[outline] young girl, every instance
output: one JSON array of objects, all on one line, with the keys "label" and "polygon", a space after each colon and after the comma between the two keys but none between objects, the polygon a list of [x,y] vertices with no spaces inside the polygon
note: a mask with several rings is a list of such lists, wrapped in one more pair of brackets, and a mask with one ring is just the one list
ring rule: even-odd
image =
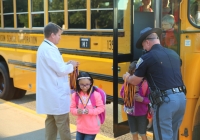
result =
[{"label": "young girl", "polygon": [[139,7],[138,11],[141,12],[153,12],[152,8],[150,7],[151,5],[151,0],[142,0],[143,5]]},{"label": "young girl", "polygon": [[[151,127],[152,125],[152,117],[149,113],[148,115],[148,105],[150,102],[148,98],[149,91],[148,89],[148,85],[146,80],[143,80],[137,87],[136,85],[134,91],[131,87],[131,86],[134,87],[134,86],[130,85],[128,87],[129,87],[127,92],[127,87],[122,87],[121,92],[120,91],[121,96],[124,100],[125,105],[124,110],[127,114],[130,130],[132,134],[133,138],[133,140],[138,140],[138,134],[141,136],[142,140],[147,140],[146,131],[146,129]],[[134,72],[136,67],[136,62],[132,62],[129,67],[129,71],[130,75],[133,75]],[[135,94],[132,100],[127,100],[125,99],[130,99],[130,97],[125,97],[127,96],[131,96],[131,94]],[[147,127],[147,118],[149,119],[149,123]],[[133,104],[128,103],[126,103],[130,101]],[[131,105],[128,107],[126,106]]]},{"label": "young girl", "polygon": [[163,33],[161,35],[161,43],[163,47],[165,47],[175,50],[173,51],[177,51],[177,41],[176,32],[177,32],[174,28],[175,23],[174,18],[174,16],[172,15],[165,15],[162,19],[162,25]]},{"label": "young girl", "polygon": [[[99,132],[101,124],[99,118],[98,114],[102,113],[105,109],[105,106],[102,101],[100,93],[95,91],[93,88],[93,78],[86,72],[80,72],[77,78],[76,83],[76,92],[72,94],[72,98],[71,102],[70,111],[72,114],[77,116],[77,127],[76,140],[94,140],[96,136],[97,133]],[[96,103],[96,107],[92,106],[90,98],[91,94],[94,94],[95,99]],[[78,103],[76,101],[76,97],[78,94],[79,98]]]}]

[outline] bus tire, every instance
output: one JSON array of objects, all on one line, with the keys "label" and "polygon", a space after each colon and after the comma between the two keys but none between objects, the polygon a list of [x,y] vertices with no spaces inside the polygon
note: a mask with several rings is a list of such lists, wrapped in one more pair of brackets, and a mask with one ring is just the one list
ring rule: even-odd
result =
[{"label": "bus tire", "polygon": [[6,100],[10,100],[12,99],[14,95],[15,89],[13,85],[13,80],[10,78],[8,70],[6,66],[6,63],[4,62],[0,62],[0,98]]},{"label": "bus tire", "polygon": [[16,89],[13,99],[19,99],[25,96],[26,92],[26,90],[21,89],[17,88]]}]

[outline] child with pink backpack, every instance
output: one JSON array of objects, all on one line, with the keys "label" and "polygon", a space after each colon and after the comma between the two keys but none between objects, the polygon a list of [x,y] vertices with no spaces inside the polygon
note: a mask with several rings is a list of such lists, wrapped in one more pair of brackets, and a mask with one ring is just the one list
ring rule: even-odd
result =
[{"label": "child with pink backpack", "polygon": [[97,133],[99,133],[101,125],[104,122],[105,118],[105,111],[106,95],[104,91],[97,87],[93,86],[93,78],[86,72],[80,72],[76,80],[76,89],[74,93],[72,94],[72,98],[71,102],[70,111],[73,115],[77,116],[77,127],[76,140],[94,140],[96,136]]},{"label": "child with pink backpack", "polygon": [[[149,105],[150,101],[148,98],[149,93],[148,84],[146,80],[144,79],[143,81],[136,86],[131,85],[126,83],[126,80],[120,92],[120,94],[124,101],[124,111],[127,113],[128,121],[133,140],[137,140],[138,138],[138,134],[141,136],[142,140],[147,140],[146,131],[146,130],[152,126],[152,116],[149,112],[148,103]],[[131,63],[129,67],[129,71],[130,75],[133,75],[136,68],[136,62],[135,61]],[[149,124],[147,126],[147,119],[149,120]]]}]

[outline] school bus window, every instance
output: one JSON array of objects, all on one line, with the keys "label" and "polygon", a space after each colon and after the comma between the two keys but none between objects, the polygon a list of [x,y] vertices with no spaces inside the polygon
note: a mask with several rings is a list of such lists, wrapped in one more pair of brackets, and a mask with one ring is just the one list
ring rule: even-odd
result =
[{"label": "school bus window", "polygon": [[64,24],[64,12],[49,12],[49,22],[52,22],[58,24],[61,28]]},{"label": "school bus window", "polygon": [[68,0],[68,8],[69,10],[80,9],[86,9],[86,0],[75,0],[77,1],[73,0]]},{"label": "school bus window", "polygon": [[32,13],[31,11],[32,15],[32,27],[44,27],[44,5],[43,0],[32,0],[31,7],[32,5],[31,9]]},{"label": "school bus window", "polygon": [[14,16],[12,15],[4,15],[4,27],[12,27],[13,29],[14,25]]},{"label": "school bus window", "polygon": [[72,0],[68,0],[68,28],[71,29],[86,29],[86,0],[76,0],[78,1]]},{"label": "school bus window", "polygon": [[105,0],[107,1],[104,0],[95,1],[97,0],[91,0],[91,8],[113,8],[113,0]]},{"label": "school bus window", "polygon": [[200,26],[200,1],[198,0],[190,0],[189,2],[190,6],[189,9],[190,7],[189,12],[189,20],[194,24],[198,26]]},{"label": "school bus window", "polygon": [[32,14],[32,26],[35,27],[43,27],[44,25],[44,14]]},{"label": "school bus window", "polygon": [[[49,18],[49,22],[52,22],[58,24],[61,28],[64,24],[64,0],[49,0],[48,6],[50,7],[48,7],[49,13],[48,11]],[[58,3],[60,4],[57,4]]]},{"label": "school bus window", "polygon": [[33,12],[44,11],[44,5],[43,0],[32,0],[32,2],[31,7],[32,5],[31,11]]},{"label": "school bus window", "polygon": [[29,14],[17,14],[17,28],[29,28],[28,15]]},{"label": "school bus window", "polygon": [[140,12],[153,12],[153,10],[152,6],[154,1],[152,0],[135,0],[134,3],[134,10]]},{"label": "school bus window", "polygon": [[113,27],[113,0],[106,0],[108,1],[101,0],[97,2],[95,0],[91,0],[91,28],[94,29],[112,29]]},{"label": "school bus window", "polygon": [[48,9],[49,11],[56,10],[64,10],[64,0],[49,0],[48,3]]},{"label": "school bus window", "polygon": [[20,28],[27,28],[29,27],[28,20],[28,0],[16,0],[16,10],[17,14],[16,12],[17,18],[17,27]]},{"label": "school bus window", "polygon": [[174,18],[175,23],[174,28],[177,29],[179,28],[177,27],[179,22],[179,8],[180,4],[179,0],[171,0],[170,2],[170,6],[172,10],[171,11],[169,14],[171,14],[175,17]]},{"label": "school bus window", "polygon": [[13,15],[13,0],[4,0],[3,3],[3,13],[12,13]]},{"label": "school bus window", "polygon": [[17,13],[22,12],[26,12],[27,14],[28,10],[28,0],[16,0],[16,11]]},{"label": "school bus window", "polygon": [[4,27],[12,27],[13,29],[14,25],[14,21],[13,6],[13,1],[11,0],[7,0],[3,1],[3,8],[4,6],[3,11],[4,25]]},{"label": "school bus window", "polygon": [[124,15],[124,10],[118,10],[118,27],[119,29],[123,29]]},{"label": "school bus window", "polygon": [[163,17],[168,14],[170,14],[171,10],[172,10],[169,4],[169,0],[162,0],[162,17]]}]

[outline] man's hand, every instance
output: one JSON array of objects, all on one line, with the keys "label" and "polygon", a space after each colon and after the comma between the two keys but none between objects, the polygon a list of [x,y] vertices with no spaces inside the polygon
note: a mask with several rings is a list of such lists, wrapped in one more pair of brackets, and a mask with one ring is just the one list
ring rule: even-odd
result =
[{"label": "man's hand", "polygon": [[74,66],[72,67],[77,67],[79,64],[79,62],[72,60],[71,60],[66,64],[72,64]]}]

